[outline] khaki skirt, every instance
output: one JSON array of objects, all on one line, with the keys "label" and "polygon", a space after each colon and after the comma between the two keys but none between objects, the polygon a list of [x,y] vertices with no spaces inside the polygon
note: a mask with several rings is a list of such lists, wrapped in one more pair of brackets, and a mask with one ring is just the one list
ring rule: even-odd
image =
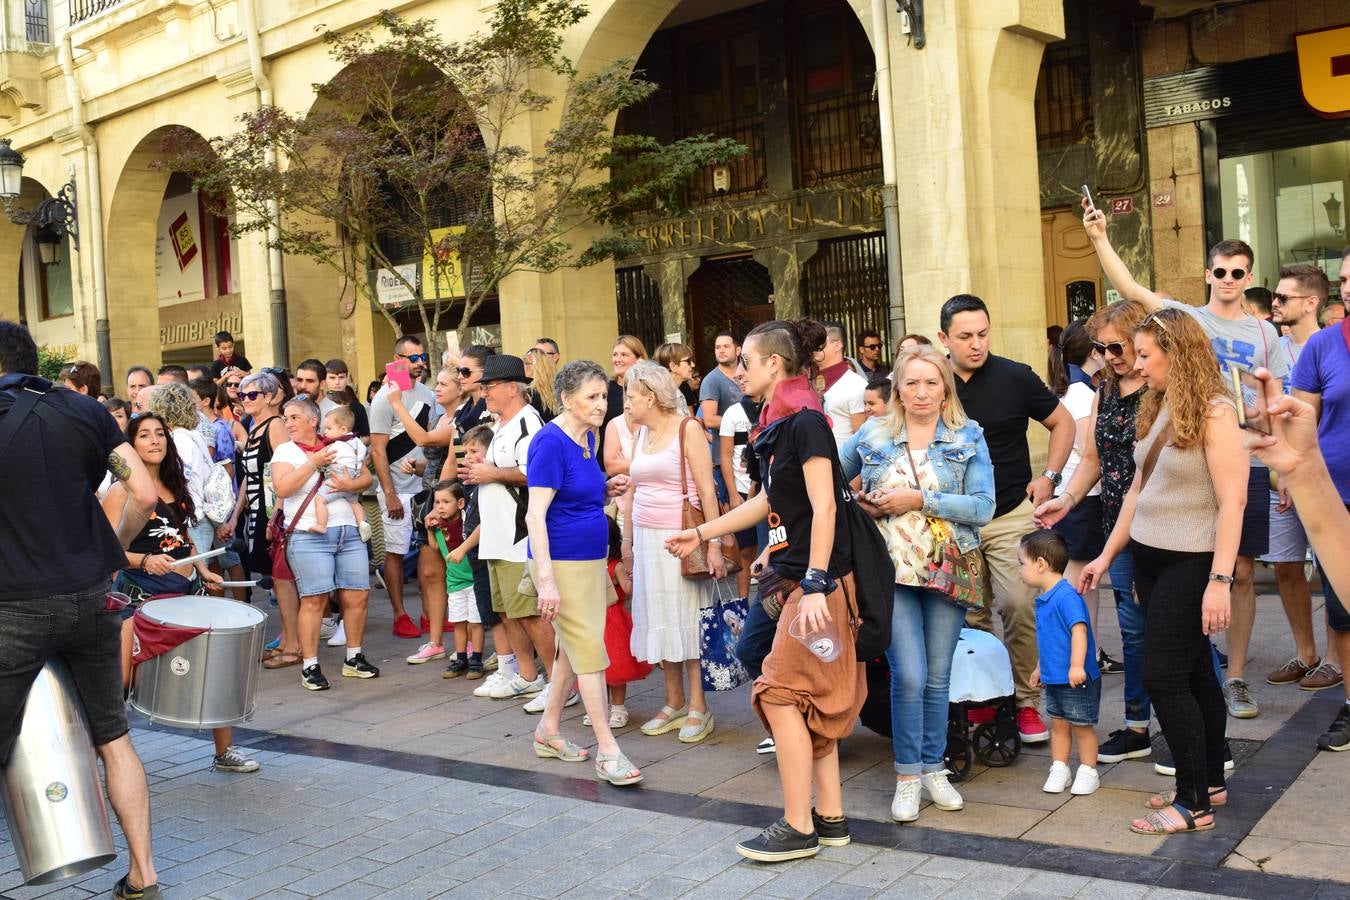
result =
[{"label": "khaki skirt", "polygon": [[[565,652],[574,674],[581,675],[605,671],[609,664],[604,639],[608,590],[607,559],[582,561],[553,560],[552,569],[561,600],[557,617],[553,622],[559,651]],[[537,573],[531,560],[531,575],[537,580]]]}]

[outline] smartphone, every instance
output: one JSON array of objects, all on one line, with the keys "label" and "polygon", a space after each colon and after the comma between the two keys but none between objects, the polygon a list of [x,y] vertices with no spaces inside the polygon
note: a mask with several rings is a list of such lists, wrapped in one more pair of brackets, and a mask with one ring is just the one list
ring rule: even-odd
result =
[{"label": "smartphone", "polygon": [[1097,207],[1087,184],[1084,184],[1079,188],[1082,195],[1087,201],[1092,211],[1096,211]]},{"label": "smartphone", "polygon": [[1266,435],[1272,434],[1269,413],[1267,408],[1264,384],[1250,371],[1233,366],[1229,369],[1240,427]]},{"label": "smartphone", "polygon": [[406,364],[401,362],[392,362],[385,365],[386,376],[389,381],[403,391],[410,391],[412,386],[410,375]]}]

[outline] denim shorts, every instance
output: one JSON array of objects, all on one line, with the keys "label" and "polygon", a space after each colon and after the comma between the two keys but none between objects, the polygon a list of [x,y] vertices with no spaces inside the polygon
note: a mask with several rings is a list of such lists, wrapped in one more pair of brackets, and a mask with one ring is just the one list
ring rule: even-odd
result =
[{"label": "denim shorts", "polygon": [[1067,720],[1070,724],[1080,726],[1096,725],[1098,721],[1101,690],[1101,679],[1097,678],[1089,681],[1079,687],[1074,687],[1067,684],[1051,685],[1047,684],[1043,686],[1046,713],[1052,718]]},{"label": "denim shorts", "polygon": [[1269,504],[1270,482],[1270,470],[1263,466],[1250,466],[1246,506],[1244,510],[1238,550],[1238,555],[1254,559],[1264,556],[1270,550],[1270,508]]},{"label": "denim shorts", "polygon": [[336,590],[369,590],[369,563],[366,546],[360,539],[356,526],[334,526],[321,535],[297,530],[290,536],[287,549],[287,560],[296,577],[297,591],[300,596],[326,595]]}]

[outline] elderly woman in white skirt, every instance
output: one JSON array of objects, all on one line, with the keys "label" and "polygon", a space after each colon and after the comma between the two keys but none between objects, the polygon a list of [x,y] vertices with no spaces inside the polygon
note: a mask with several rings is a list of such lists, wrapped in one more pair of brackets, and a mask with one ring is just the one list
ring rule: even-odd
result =
[{"label": "elderly woman in white skirt", "polygon": [[[644,735],[659,735],[678,729],[680,742],[697,743],[712,733],[714,722],[703,692],[700,665],[700,609],[710,603],[709,584],[681,576],[680,561],[665,550],[665,540],[683,529],[683,504],[686,496],[694,506],[719,514],[707,436],[699,421],[691,418],[669,370],[651,361],[640,361],[625,373],[630,415],[638,427],[629,472],[634,489],[632,513],[624,523],[623,556],[633,569],[633,630],[630,648],[637,659],[663,667],[666,695],[664,708],[640,728]],[[718,578],[726,574],[719,543],[708,547],[708,564]],[[683,453],[685,478],[683,487],[680,466]]]}]

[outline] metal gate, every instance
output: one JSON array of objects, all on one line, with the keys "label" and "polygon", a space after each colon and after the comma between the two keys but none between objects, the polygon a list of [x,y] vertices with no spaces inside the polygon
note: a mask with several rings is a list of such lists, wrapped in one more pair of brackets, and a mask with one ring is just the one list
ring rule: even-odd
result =
[{"label": "metal gate", "polygon": [[772,320],[774,316],[772,280],[767,269],[747,255],[728,258],[705,260],[700,267],[689,279],[687,291],[690,315],[690,333],[684,342],[694,349],[700,372],[708,372],[717,365],[713,352],[716,333],[729,329],[739,342],[756,325]]},{"label": "metal gate", "polygon": [[883,233],[822,241],[817,252],[804,266],[802,289],[805,310],[808,316],[819,320],[836,322],[843,326],[845,334],[845,352],[851,356],[856,352],[858,334],[870,328],[880,333],[885,359],[892,348],[886,254]]},{"label": "metal gate", "polygon": [[662,306],[659,285],[647,275],[641,266],[616,269],[616,293],[619,333],[632,335],[640,338],[650,355],[664,340]]}]

